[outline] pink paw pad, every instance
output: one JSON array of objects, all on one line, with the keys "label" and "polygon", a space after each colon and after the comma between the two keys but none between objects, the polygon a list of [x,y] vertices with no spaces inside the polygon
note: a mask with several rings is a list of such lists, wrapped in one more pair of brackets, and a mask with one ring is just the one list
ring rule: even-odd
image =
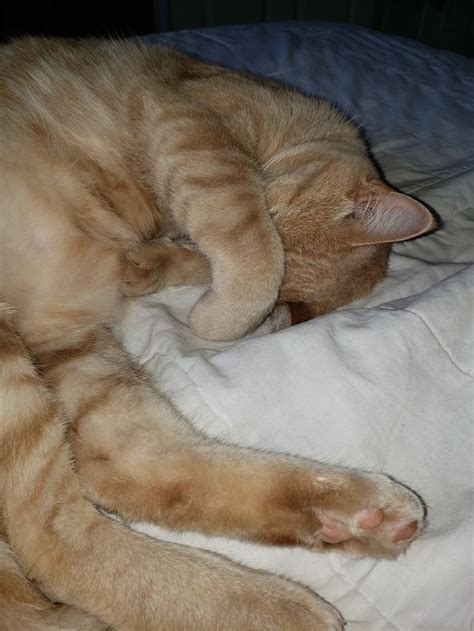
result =
[{"label": "pink paw pad", "polygon": [[384,516],[383,510],[378,508],[370,508],[360,512],[356,516],[356,523],[358,528],[364,529],[371,529],[375,528],[379,526],[383,520]]},{"label": "pink paw pad", "polygon": [[343,525],[333,520],[329,519],[323,519],[322,522],[321,537],[324,542],[332,544],[336,544],[349,539],[351,535]]},{"label": "pink paw pad", "polygon": [[399,527],[395,530],[395,535],[394,542],[405,541],[412,538],[415,534],[417,530],[418,526],[418,522],[416,520],[409,523],[403,525]]}]

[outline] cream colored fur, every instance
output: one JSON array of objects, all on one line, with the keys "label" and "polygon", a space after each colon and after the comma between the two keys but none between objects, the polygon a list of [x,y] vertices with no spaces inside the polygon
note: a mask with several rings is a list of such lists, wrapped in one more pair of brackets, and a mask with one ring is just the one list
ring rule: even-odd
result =
[{"label": "cream colored fur", "polygon": [[[0,548],[0,627],[12,631],[25,619],[31,628],[168,630],[341,629],[342,620],[336,610],[307,589],[280,578],[246,569],[210,553],[149,539],[102,515],[99,505],[129,520],[148,520],[171,527],[239,537],[270,544],[301,545],[322,551],[336,547],[351,553],[393,557],[403,551],[424,525],[423,505],[414,493],[383,476],[219,444],[196,432],[149,383],[147,377],[123,351],[112,330],[120,318],[124,292],[150,291],[159,283],[211,282],[209,290],[192,311],[190,325],[203,337],[235,339],[260,322],[279,300],[309,303],[314,312],[328,310],[367,292],[384,274],[389,247],[381,244],[427,231],[434,223],[425,208],[381,183],[355,128],[328,104],[170,52],[133,43],[24,40],[3,47],[0,58],[0,294],[14,309],[0,311],[0,493],[4,543]],[[197,244],[198,252],[168,240],[185,236]]]}]

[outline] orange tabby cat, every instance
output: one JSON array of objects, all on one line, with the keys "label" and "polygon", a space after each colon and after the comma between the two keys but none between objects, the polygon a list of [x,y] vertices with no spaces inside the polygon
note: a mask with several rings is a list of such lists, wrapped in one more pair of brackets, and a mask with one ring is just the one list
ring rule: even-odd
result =
[{"label": "orange tabby cat", "polygon": [[[341,629],[344,623],[337,611],[306,588],[275,576],[247,569],[214,554],[147,538],[97,512],[98,505],[129,520],[146,520],[170,527],[232,536],[268,544],[298,545],[321,551],[334,549],[389,558],[401,553],[424,526],[424,509],[416,494],[385,476],[220,444],[195,431],[124,352],[112,331],[121,316],[122,292],[144,291],[157,284],[155,265],[159,260],[161,285],[211,280],[210,289],[194,308],[189,324],[202,336],[229,339],[241,335],[264,318],[278,299],[307,303],[320,313],[366,293],[384,274],[388,249],[383,243],[418,235],[432,227],[432,217],[421,204],[382,185],[355,129],[328,104],[158,48],[123,42],[66,42],[27,39],[4,46],[0,56],[0,294],[15,310],[0,309],[0,509],[3,541],[0,545],[0,625],[2,629],[113,629],[278,630]],[[150,239],[185,235],[198,244],[200,254],[167,240],[151,243]]]}]

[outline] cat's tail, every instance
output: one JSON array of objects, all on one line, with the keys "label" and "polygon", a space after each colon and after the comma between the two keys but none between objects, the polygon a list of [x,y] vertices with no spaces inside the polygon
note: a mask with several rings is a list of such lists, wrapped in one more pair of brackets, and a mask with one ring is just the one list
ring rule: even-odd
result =
[{"label": "cat's tail", "polygon": [[[16,559],[14,552],[4,539],[2,516],[5,507],[0,505],[0,631],[104,631],[107,627],[91,616],[74,608],[53,603],[44,596],[25,575]],[[14,439],[14,428],[8,426],[11,419],[16,416],[20,419],[27,417],[31,411],[31,397],[17,396],[25,386],[35,390],[34,369],[26,351],[9,324],[10,308],[0,301],[0,478],[5,479],[5,472],[2,468],[8,466],[8,450],[20,448]],[[17,402],[23,403],[24,409],[6,410],[14,397]],[[4,496],[0,487],[0,500]],[[30,437],[34,440],[34,432]],[[16,394],[11,395],[14,389]]]}]

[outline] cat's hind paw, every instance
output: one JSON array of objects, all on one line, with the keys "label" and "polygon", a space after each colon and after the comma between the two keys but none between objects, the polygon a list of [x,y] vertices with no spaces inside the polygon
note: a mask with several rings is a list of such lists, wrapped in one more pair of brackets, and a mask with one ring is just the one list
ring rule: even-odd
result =
[{"label": "cat's hind paw", "polygon": [[340,549],[351,554],[388,558],[394,558],[404,551],[423,529],[426,519],[426,509],[421,499],[410,489],[384,475],[354,472],[350,477],[347,490],[340,489],[329,495],[321,507],[314,510],[321,525],[315,541],[311,547],[316,550]]}]

